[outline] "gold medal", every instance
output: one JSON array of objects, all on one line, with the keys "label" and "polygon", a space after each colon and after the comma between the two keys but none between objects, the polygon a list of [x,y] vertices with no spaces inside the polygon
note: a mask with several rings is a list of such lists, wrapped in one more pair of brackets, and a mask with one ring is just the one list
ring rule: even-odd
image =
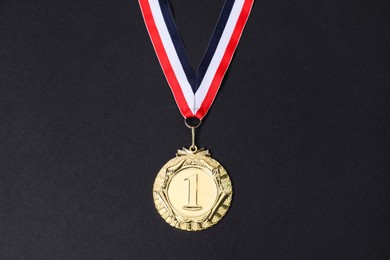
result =
[{"label": "gold medal", "polygon": [[188,231],[196,231],[208,228],[219,222],[228,210],[232,199],[232,183],[226,171],[221,164],[212,158],[207,150],[201,149],[198,150],[194,143],[195,137],[195,128],[191,126],[192,130],[193,142],[189,149],[183,148],[177,152],[176,157],[167,162],[158,173],[153,186],[153,196],[155,205],[157,210],[161,216],[167,223],[176,228]]},{"label": "gold medal", "polygon": [[[199,127],[201,120],[205,117],[213,103],[236,49],[252,7],[254,0],[226,1],[222,10],[208,47],[198,69],[194,70],[189,62],[184,46],[176,26],[168,1],[148,0],[139,0],[141,9],[148,32],[163,71],[187,127],[192,129],[192,144],[188,149],[184,148],[177,152],[176,157],[167,162],[159,172],[155,180],[153,188],[153,199],[158,212],[167,223],[176,228],[188,231],[194,231],[206,229],[218,223],[229,209],[232,198],[232,183],[226,171],[221,164],[212,158],[207,150],[199,149],[195,146],[195,128]],[[189,125],[186,120],[198,120],[198,125]]]}]

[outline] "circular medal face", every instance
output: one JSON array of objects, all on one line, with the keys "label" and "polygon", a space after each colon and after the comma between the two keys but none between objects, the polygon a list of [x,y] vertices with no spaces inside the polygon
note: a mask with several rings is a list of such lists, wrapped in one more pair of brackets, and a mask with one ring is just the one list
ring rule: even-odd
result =
[{"label": "circular medal face", "polygon": [[167,223],[176,228],[189,231],[195,231],[205,229],[210,227],[217,223],[226,213],[231,203],[232,197],[232,185],[229,176],[223,167],[216,160],[212,159],[208,151],[202,150],[193,152],[183,148],[183,150],[179,150],[176,157],[167,162],[159,172],[155,180],[153,191],[154,202],[158,212]]}]

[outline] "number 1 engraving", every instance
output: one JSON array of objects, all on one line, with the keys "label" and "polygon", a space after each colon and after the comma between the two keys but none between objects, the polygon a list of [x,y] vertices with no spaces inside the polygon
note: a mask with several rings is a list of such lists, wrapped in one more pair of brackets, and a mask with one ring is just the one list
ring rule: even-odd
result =
[{"label": "number 1 engraving", "polygon": [[188,201],[187,205],[183,206],[183,209],[195,211],[202,209],[202,206],[199,206],[197,203],[198,187],[198,174],[194,174],[184,179],[184,181],[188,181],[188,192],[187,201]]}]

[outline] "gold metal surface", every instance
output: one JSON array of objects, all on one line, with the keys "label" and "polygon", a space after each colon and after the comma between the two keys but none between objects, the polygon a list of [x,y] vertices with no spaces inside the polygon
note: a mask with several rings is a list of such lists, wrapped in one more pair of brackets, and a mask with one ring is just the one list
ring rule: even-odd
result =
[{"label": "gold metal surface", "polygon": [[189,148],[189,149],[192,153],[196,153],[198,148],[197,147],[195,144],[195,127],[191,127],[192,139],[192,144]]},{"label": "gold metal surface", "polygon": [[194,128],[192,128],[193,140],[191,147],[195,146],[196,149],[186,149],[178,150],[176,157],[167,162],[159,172],[155,180],[153,188],[153,196],[155,205],[157,210],[161,216],[167,223],[176,228],[188,231],[196,231],[208,228],[217,223],[226,213],[231,203],[232,197],[232,186],[231,181],[225,169],[215,160],[211,158],[209,153],[205,150],[196,148],[194,137]]}]

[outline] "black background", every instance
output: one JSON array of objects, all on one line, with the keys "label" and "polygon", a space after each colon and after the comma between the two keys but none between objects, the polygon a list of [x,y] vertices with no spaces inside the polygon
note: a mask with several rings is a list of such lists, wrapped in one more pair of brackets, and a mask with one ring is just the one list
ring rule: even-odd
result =
[{"label": "black background", "polygon": [[[176,149],[190,144],[190,132],[184,125],[157,60],[136,1],[126,0],[30,1],[2,0],[0,8],[0,259],[389,259],[389,230],[389,169],[390,3],[384,0],[330,0],[326,1],[294,0],[257,0],[234,59],[216,100],[199,132],[198,145],[207,147],[229,172],[234,184],[234,201],[228,214],[217,226],[205,231],[193,233],[176,230],[167,225],[155,211],[151,191],[155,175],[163,164],[175,154]],[[223,0],[170,0],[172,8],[192,63],[196,67],[202,57],[222,6]]]}]

